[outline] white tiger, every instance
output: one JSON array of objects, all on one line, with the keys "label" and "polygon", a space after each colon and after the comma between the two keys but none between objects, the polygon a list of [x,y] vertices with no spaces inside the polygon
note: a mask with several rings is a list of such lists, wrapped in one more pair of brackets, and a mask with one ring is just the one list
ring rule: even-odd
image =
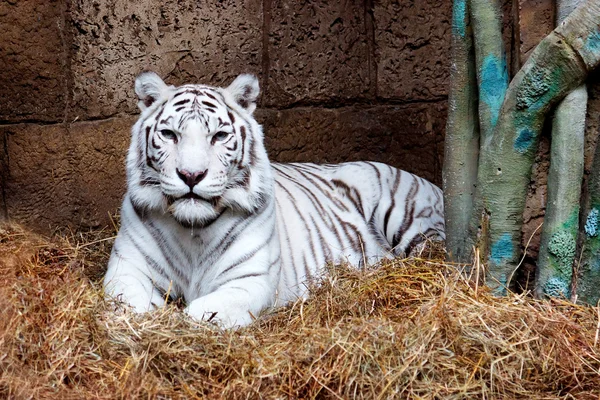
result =
[{"label": "white tiger", "polygon": [[426,237],[444,238],[442,192],[434,185],[409,173],[376,162],[355,162],[332,165],[270,163],[264,146],[262,129],[252,116],[259,91],[257,78],[251,75],[240,75],[227,89],[201,85],[167,86],[155,73],[147,72],[139,75],[134,84],[142,114],[132,129],[132,139],[127,158],[128,189],[121,209],[121,226],[113,248],[104,282],[107,296],[120,298],[139,312],[162,306],[169,296],[183,298],[187,305],[186,312],[198,320],[213,318],[225,327],[248,325],[262,310],[306,295],[306,281],[313,277],[328,263],[346,262],[358,266],[403,253]]}]

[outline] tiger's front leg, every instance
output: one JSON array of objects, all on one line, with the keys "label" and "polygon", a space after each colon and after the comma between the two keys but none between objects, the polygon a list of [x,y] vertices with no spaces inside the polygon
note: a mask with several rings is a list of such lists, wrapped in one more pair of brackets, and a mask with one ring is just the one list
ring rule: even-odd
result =
[{"label": "tiger's front leg", "polygon": [[250,324],[264,310],[274,305],[275,301],[281,268],[279,244],[276,235],[269,240],[255,233],[246,232],[245,242],[240,242],[233,245],[230,250],[216,263],[213,277],[208,281],[203,282],[205,290],[209,293],[193,299],[188,299],[188,306],[185,311],[194,318],[199,320],[216,322],[224,328],[242,327]]},{"label": "tiger's front leg", "polygon": [[166,302],[161,289],[165,284],[168,289],[170,283],[148,265],[147,259],[134,244],[126,232],[121,231],[118,236],[112,251],[104,281],[105,298],[118,300],[129,306],[138,313],[146,312],[163,306]]},{"label": "tiger's front leg", "polygon": [[188,306],[185,311],[196,320],[216,322],[225,329],[248,326],[254,319],[258,317],[261,311],[273,305],[275,296],[274,292],[271,284],[256,279],[252,282],[246,282],[245,287],[239,286],[225,287],[217,290],[209,294],[193,300]]}]

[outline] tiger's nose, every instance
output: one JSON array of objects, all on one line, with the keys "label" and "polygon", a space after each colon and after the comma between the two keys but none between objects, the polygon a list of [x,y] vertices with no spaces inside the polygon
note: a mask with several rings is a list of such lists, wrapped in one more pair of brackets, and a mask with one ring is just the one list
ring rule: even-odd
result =
[{"label": "tiger's nose", "polygon": [[179,178],[188,185],[191,189],[197,184],[205,178],[207,174],[207,170],[194,172],[190,172],[186,170],[182,170],[176,169],[177,174]]}]

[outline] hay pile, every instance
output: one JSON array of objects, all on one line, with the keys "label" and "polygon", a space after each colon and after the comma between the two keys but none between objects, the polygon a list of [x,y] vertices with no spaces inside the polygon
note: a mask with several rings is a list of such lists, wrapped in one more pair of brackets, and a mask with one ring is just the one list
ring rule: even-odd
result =
[{"label": "hay pile", "polygon": [[314,290],[311,299],[263,317],[252,326],[235,332],[224,332],[210,325],[198,325],[186,319],[174,304],[145,317],[113,312],[114,306],[103,301],[97,278],[108,257],[110,242],[96,236],[75,236],[50,242],[36,237],[15,226],[5,226],[0,232],[0,397],[41,399],[144,398],[526,398],[548,399],[559,398],[599,399],[600,387],[600,345],[597,339],[599,318],[597,309],[560,302],[537,302],[521,295],[498,299],[460,279],[454,268],[439,261],[414,258],[392,262],[376,270],[354,271],[342,267],[332,268],[330,277]]}]

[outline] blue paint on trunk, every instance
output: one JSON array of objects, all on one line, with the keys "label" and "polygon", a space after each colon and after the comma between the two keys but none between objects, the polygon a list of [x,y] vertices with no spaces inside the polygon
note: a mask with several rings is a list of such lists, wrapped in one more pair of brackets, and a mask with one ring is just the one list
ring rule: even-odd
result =
[{"label": "blue paint on trunk", "polygon": [[493,55],[488,55],[483,61],[481,73],[480,92],[481,100],[490,108],[490,121],[493,128],[496,125],[500,111],[508,86],[508,76],[506,62],[504,58],[500,59]]},{"label": "blue paint on trunk", "polygon": [[463,38],[465,37],[466,33],[466,25],[467,15],[466,0],[454,0],[453,18],[452,25],[454,35],[458,35]]},{"label": "blue paint on trunk", "polygon": [[498,286],[493,289],[492,294],[497,297],[506,296],[507,292],[507,279],[505,275],[502,276],[498,278]]},{"label": "blue paint on trunk", "polygon": [[504,261],[512,258],[514,253],[514,247],[509,233],[505,233],[491,246],[490,259],[495,265],[500,265]]},{"label": "blue paint on trunk", "polygon": [[600,32],[596,31],[590,33],[586,39],[584,46],[585,49],[590,52],[597,53],[600,51]]},{"label": "blue paint on trunk", "polygon": [[535,135],[531,129],[527,128],[524,128],[520,130],[518,135],[514,142],[514,146],[515,150],[522,154],[529,150],[533,144],[534,139]]}]

